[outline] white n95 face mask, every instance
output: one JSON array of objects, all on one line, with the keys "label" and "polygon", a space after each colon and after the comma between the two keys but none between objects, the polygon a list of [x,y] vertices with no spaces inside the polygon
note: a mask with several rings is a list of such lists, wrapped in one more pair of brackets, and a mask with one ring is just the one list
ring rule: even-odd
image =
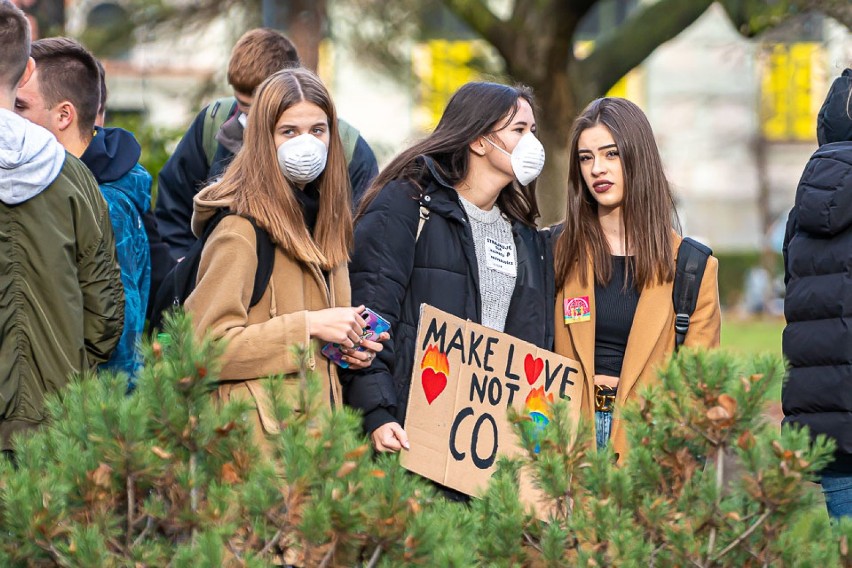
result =
[{"label": "white n95 face mask", "polygon": [[541,173],[545,160],[545,152],[542,144],[532,132],[527,132],[520,139],[511,153],[508,152],[487,137],[484,138],[497,149],[510,157],[513,172],[516,178],[521,185],[526,186],[537,178]]},{"label": "white n95 face mask", "polygon": [[324,143],[312,134],[302,134],[284,142],[278,147],[277,152],[278,161],[283,175],[292,182],[300,184],[308,183],[316,179],[322,172],[326,165],[328,149]]}]

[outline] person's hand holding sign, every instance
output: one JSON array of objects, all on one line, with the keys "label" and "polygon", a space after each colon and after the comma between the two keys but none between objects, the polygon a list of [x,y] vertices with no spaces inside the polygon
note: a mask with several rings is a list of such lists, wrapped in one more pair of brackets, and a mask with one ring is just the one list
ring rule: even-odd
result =
[{"label": "person's hand holding sign", "polygon": [[409,449],[408,437],[401,425],[396,422],[390,422],[377,427],[371,434],[371,440],[376,451],[381,452],[398,452],[402,449]]}]

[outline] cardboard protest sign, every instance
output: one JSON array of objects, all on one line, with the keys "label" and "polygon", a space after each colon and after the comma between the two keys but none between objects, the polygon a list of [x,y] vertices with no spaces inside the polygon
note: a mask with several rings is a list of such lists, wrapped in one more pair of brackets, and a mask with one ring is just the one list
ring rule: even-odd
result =
[{"label": "cardboard protest sign", "polygon": [[[568,400],[575,411],[575,425],[578,418],[582,383],[579,363],[478,324],[463,320],[424,304],[421,313],[405,428],[409,438],[410,450],[402,453],[401,462],[406,469],[467,494],[474,495],[483,490],[494,471],[499,454],[514,455],[520,451],[517,438],[507,417],[507,408],[511,406],[543,428],[550,420],[548,404],[559,398]],[[526,502],[532,502],[533,496],[527,495]],[[532,489],[522,487],[522,494]]]}]

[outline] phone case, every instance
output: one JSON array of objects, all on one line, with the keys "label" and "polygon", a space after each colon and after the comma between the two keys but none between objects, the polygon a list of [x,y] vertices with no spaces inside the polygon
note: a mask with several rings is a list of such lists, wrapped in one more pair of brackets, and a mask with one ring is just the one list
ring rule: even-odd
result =
[{"label": "phone case", "polygon": [[[360,338],[370,340],[382,333],[390,330],[390,324],[383,318],[368,308],[360,315],[364,318],[366,325]],[[348,368],[349,364],[343,360],[344,354],[337,343],[327,343],[321,350],[322,354],[342,368]],[[356,347],[357,350],[363,351],[363,347]]]}]

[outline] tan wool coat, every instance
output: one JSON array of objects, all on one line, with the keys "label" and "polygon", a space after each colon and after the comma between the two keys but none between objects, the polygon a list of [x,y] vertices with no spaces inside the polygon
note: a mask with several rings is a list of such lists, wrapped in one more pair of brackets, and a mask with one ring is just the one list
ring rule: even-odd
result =
[{"label": "tan wool coat", "polygon": [[[223,218],[208,238],[201,256],[196,287],[184,305],[191,315],[197,336],[211,330],[213,335],[227,340],[220,376],[221,385],[215,395],[223,402],[238,400],[253,402],[257,411],[256,440],[264,447],[263,434],[278,433],[278,425],[272,418],[267,395],[261,384],[261,378],[277,375],[292,375],[298,371],[298,363],[289,349],[294,345],[310,346],[307,312],[329,308],[350,306],[351,297],[347,266],[343,263],[331,271],[327,282],[319,266],[305,264],[291,257],[281,247],[276,247],[273,270],[267,290],[256,305],[249,308],[257,265],[255,230],[249,220],[236,215]],[[336,366],[320,354],[321,343],[316,341],[308,364],[322,379],[322,397],[332,405],[343,404]],[[228,207],[228,201],[207,201],[203,190],[196,197],[193,231],[198,235],[217,208]],[[295,377],[285,377],[285,390],[292,391],[292,401],[297,401],[298,381]],[[269,235],[276,240],[273,226]]]},{"label": "tan wool coat", "polygon": [[[675,339],[674,322],[675,316],[672,297],[673,281],[651,286],[641,291],[626,349],[616,399],[610,441],[615,452],[623,459],[629,451],[625,429],[630,427],[621,420],[620,411],[626,403],[638,399],[642,388],[658,382],[657,369],[674,351]],[[557,293],[555,311],[555,352],[578,361],[581,365],[584,379],[580,416],[590,424],[594,424],[595,324],[596,312],[592,262],[589,258],[589,283],[583,284],[575,272]],[[721,313],[718,288],[718,260],[711,256],[708,261],[701,284],[695,311],[683,346],[717,347],[720,341]],[[588,296],[591,310],[591,320],[566,324],[564,320],[564,300]],[[673,244],[676,248],[682,240],[678,236]]]}]

